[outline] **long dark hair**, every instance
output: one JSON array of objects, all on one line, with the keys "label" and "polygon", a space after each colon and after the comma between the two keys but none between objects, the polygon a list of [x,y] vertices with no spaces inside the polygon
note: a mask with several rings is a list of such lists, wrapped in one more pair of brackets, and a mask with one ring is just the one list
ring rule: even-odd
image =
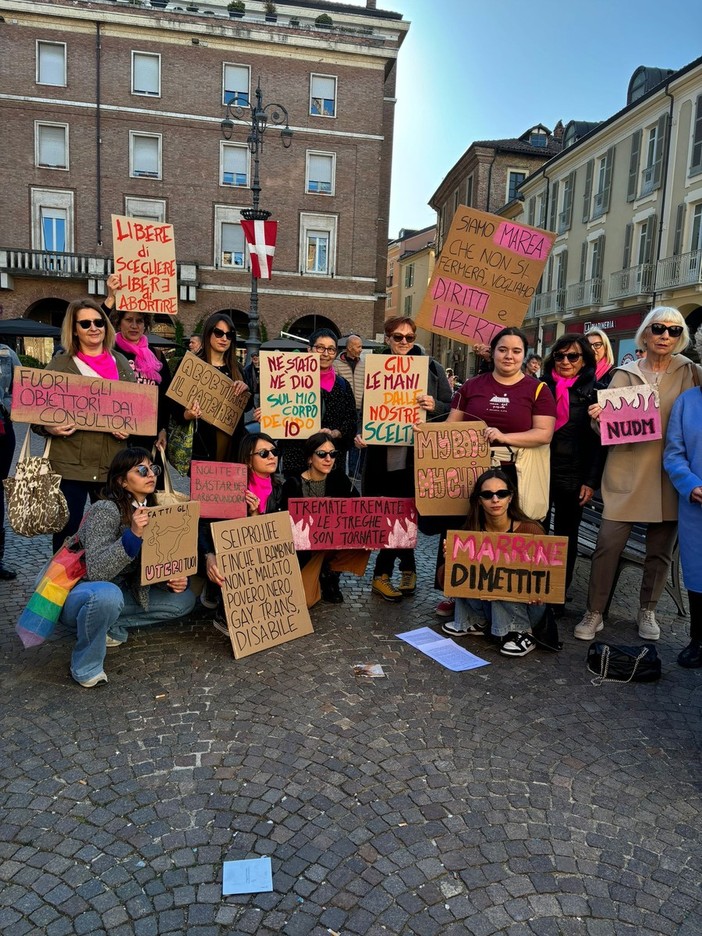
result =
[{"label": "long dark hair", "polygon": [[480,496],[481,489],[488,480],[496,479],[504,483],[505,488],[509,490],[512,496],[507,509],[507,513],[510,519],[516,522],[533,522],[520,508],[517,488],[513,481],[505,471],[500,468],[491,468],[479,476],[470,495],[468,512],[464,529],[477,531],[485,529],[485,514]]},{"label": "long dark hair", "polygon": [[596,358],[588,340],[585,336],[577,333],[566,333],[559,338],[552,347],[544,365],[544,376],[551,378],[555,365],[554,355],[569,347],[574,346],[578,347],[583,357],[583,367],[577,377],[592,377],[596,367]]},{"label": "long dark hair", "polygon": [[522,340],[525,358],[528,351],[528,340],[524,331],[515,326],[511,326],[504,328],[495,335],[491,341],[490,344],[491,357],[493,357],[497,346],[503,337],[508,336],[515,336]]},{"label": "long dark hair", "polygon": [[[101,494],[102,498],[112,500],[119,507],[121,523],[128,525],[131,523],[132,513],[132,494],[122,485],[129,471],[145,461],[152,462],[151,455],[146,449],[134,446],[123,449],[116,454],[108,470],[105,486]],[[146,505],[150,507],[158,505],[153,493],[147,496]]]},{"label": "long dark hair", "polygon": [[259,440],[269,443],[272,448],[277,448],[277,443],[268,435],[259,431],[258,433],[247,433],[242,440],[239,449],[239,463],[246,465],[249,478],[253,469],[252,462],[252,458]]},{"label": "long dark hair", "polygon": [[224,354],[225,364],[229,371],[232,380],[243,380],[236,352],[237,347],[236,328],[229,314],[217,312],[209,316],[204,324],[202,335],[202,348],[196,353],[204,360],[211,364],[210,356],[211,352],[210,341],[214,328],[221,322],[225,323],[232,335],[232,339],[230,343],[229,352]]},{"label": "long dark hair", "polygon": [[303,442],[303,449],[304,457],[309,461],[316,450],[322,445],[326,443],[331,443],[336,448],[334,440],[325,432],[320,432],[311,436]]}]

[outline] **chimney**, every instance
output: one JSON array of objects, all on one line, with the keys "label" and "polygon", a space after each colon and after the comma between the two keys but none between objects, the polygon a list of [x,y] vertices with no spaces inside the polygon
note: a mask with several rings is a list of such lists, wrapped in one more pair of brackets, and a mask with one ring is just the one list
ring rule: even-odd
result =
[{"label": "chimney", "polygon": [[376,0],[366,0],[366,8],[368,9],[375,10],[376,8]]},{"label": "chimney", "polygon": [[565,129],[562,120],[559,120],[554,129],[553,134],[553,138],[557,141],[562,143],[564,135]]}]

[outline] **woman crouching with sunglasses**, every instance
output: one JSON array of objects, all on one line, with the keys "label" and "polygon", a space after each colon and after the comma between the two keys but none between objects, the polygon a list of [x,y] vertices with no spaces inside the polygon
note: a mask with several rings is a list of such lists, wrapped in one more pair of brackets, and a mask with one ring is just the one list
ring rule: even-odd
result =
[{"label": "woman crouching with sunglasses", "polygon": [[[490,635],[500,646],[500,654],[510,657],[523,657],[537,647],[531,629],[540,622],[546,611],[545,604],[489,600],[456,597],[455,602],[455,620],[441,628],[453,637]],[[499,468],[487,470],[479,477],[470,496],[468,516],[463,529],[499,533],[543,534],[544,530],[538,522],[529,519],[519,508],[517,491],[509,475]],[[444,570],[440,568],[439,573],[443,579]]]},{"label": "woman crouching with sunglasses", "polygon": [[110,465],[101,499],[90,508],[75,538],[85,549],[86,577],[69,594],[60,619],[77,630],[77,641],[71,659],[71,675],[82,687],[91,688],[108,680],[103,668],[106,648],[119,646],[127,640],[128,630],[182,617],[192,610],[196,598],[188,588],[187,577],[175,578],[165,583],[142,587],[140,554],[144,532],[149,522],[148,507],[156,506],[154,491],[160,468],[152,463],[148,451],[134,446],[119,452]]},{"label": "woman crouching with sunglasses", "polygon": [[[661,306],[653,309],[646,315],[635,336],[636,346],[646,352],[646,357],[614,369],[609,389],[624,387],[652,387],[658,392],[662,439],[609,445],[601,485],[603,516],[592,560],[586,613],[574,631],[575,638],[590,641],[604,628],[603,619],[620,559],[634,523],[646,523],[646,548],[637,620],[638,634],[643,640],[658,640],[661,634],[654,612],[668,577],[677,533],[678,500],[675,489],[663,467],[664,440],[672,407],[682,392],[702,383],[702,368],[681,354],[689,342],[689,332],[684,318],[677,309]],[[601,409],[597,403],[589,408],[590,417],[598,421]]]},{"label": "woman crouching with sunglasses", "polygon": [[[336,498],[358,497],[358,492],[343,470],[333,470],[337,458],[343,458],[343,453],[335,448],[334,443],[325,432],[320,432],[306,440],[303,449],[307,467],[300,476],[289,477],[283,486],[282,509],[287,509],[288,499],[329,497]],[[370,552],[362,550],[338,550],[334,551],[297,551],[308,608],[314,605],[321,599],[333,603],[341,603],[344,599],[339,587],[340,572],[348,572],[360,576],[364,575]]]}]

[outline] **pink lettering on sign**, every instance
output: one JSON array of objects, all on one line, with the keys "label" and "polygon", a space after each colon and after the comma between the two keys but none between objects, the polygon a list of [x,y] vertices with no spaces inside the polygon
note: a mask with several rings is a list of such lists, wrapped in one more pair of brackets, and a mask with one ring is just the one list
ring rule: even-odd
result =
[{"label": "pink lettering on sign", "polygon": [[485,313],[489,297],[489,293],[445,277],[437,277],[432,289],[432,299],[445,301],[475,312]]},{"label": "pink lettering on sign", "polygon": [[496,324],[471,313],[455,307],[438,304],[433,307],[432,324],[455,334],[457,338],[483,344],[489,344],[493,337],[504,328],[504,324]]},{"label": "pink lettering on sign", "polygon": [[526,257],[541,261],[546,261],[551,248],[551,241],[544,236],[542,232],[524,227],[518,224],[504,221],[500,224],[493,239],[496,245]]}]

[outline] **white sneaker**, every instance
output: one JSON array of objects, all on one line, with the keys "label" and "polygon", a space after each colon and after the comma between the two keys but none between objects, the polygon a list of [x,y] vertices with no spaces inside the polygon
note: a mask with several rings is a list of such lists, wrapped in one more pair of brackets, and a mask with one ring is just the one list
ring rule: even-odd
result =
[{"label": "white sneaker", "polygon": [[597,633],[602,630],[604,626],[602,614],[598,612],[586,611],[584,616],[574,629],[574,637],[577,639],[590,641],[594,639]]},{"label": "white sneaker", "polygon": [[645,640],[658,640],[660,637],[660,629],[655,617],[655,612],[647,609],[640,609],[638,613],[638,617],[637,621],[639,637]]}]

